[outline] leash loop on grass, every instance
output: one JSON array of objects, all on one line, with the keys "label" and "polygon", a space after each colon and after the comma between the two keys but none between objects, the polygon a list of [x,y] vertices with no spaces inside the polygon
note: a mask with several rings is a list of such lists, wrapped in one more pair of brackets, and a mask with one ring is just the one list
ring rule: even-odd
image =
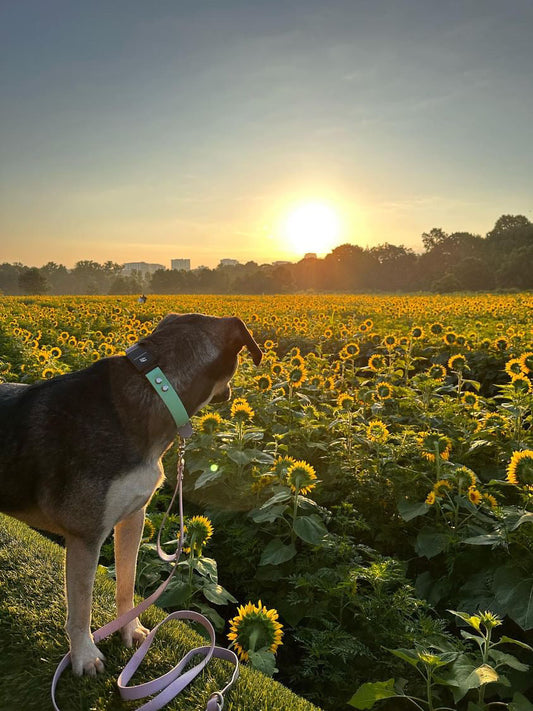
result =
[{"label": "leash loop on grass", "polygon": [[[224,695],[233,685],[239,677],[239,662],[235,653],[230,649],[215,646],[215,633],[211,622],[203,615],[194,611],[174,611],[155,626],[135,652],[119,676],[117,683],[121,697],[125,700],[135,700],[158,694],[140,707],[136,711],[156,711],[166,705],[190,683],[205,667],[212,658],[222,659],[234,664],[234,671],[228,684],[221,690],[213,692],[207,702],[206,711],[222,711],[224,704]],[[167,587],[177,569],[177,564],[184,545],[183,501],[184,439],[180,436],[178,442],[177,475],[175,490],[158,532],[157,541],[158,556],[164,561],[174,563],[174,567],[165,581],[147,598],[130,610],[94,632],[93,639],[95,643],[109,636],[140,615],[156,601]],[[202,625],[209,635],[210,644],[195,648],[186,653],[182,660],[167,673],[151,681],[133,686],[127,686],[148,651],[159,627],[172,619],[190,620]],[[180,522],[180,534],[175,554],[167,555],[162,549],[160,539],[162,530],[178,494]],[[71,662],[70,651],[62,659],[56,669],[51,686],[51,694],[54,711],[60,711],[55,698],[55,693],[60,676]],[[196,655],[203,655],[203,659],[191,668],[183,671]]]}]

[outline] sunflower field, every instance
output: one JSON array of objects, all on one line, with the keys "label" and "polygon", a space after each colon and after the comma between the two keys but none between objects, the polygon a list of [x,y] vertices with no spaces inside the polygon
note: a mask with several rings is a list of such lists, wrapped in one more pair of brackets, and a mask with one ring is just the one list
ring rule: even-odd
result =
[{"label": "sunflower field", "polygon": [[[272,675],[323,709],[369,708],[477,711],[533,711],[533,422],[533,294],[437,296],[293,295],[259,297],[151,296],[141,305],[132,297],[4,297],[0,303],[0,381],[34,382],[82,368],[101,358],[120,355],[171,311],[242,317],[263,350],[265,358],[257,369],[243,350],[230,402],[206,408],[193,419],[195,433],[186,444],[186,555],[160,603],[168,609],[191,607],[209,616],[225,644],[231,643],[244,661]],[[169,572],[156,556],[153,538],[172,488],[164,486],[150,503],[139,559],[137,586],[139,594],[150,593]],[[101,562],[113,576],[112,541],[103,546]],[[176,455],[172,448],[165,457],[166,476],[172,484]],[[172,540],[179,536],[179,521],[171,516],[165,535]]]}]

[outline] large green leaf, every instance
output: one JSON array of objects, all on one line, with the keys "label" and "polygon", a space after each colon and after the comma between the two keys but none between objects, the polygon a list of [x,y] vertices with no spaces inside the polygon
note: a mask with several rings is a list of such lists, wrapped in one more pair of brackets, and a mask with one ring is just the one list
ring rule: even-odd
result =
[{"label": "large green leaf", "polygon": [[533,704],[529,701],[521,693],[517,692],[513,695],[513,698],[508,707],[509,711],[533,711]]},{"label": "large green leaf", "polygon": [[449,538],[447,534],[442,532],[438,529],[431,527],[426,527],[419,532],[415,545],[415,549],[418,555],[423,556],[429,559],[437,555],[445,550],[447,546]]},{"label": "large green leaf", "polygon": [[219,468],[215,469],[208,469],[203,472],[198,478],[195,483],[194,489],[198,489],[210,485],[214,483],[222,476],[224,472],[223,468]]},{"label": "large green leaf", "polygon": [[205,583],[202,589],[205,596],[209,601],[215,604],[222,605],[228,604],[228,602],[237,603],[238,601],[224,588],[221,585],[211,582]]},{"label": "large green leaf", "polygon": [[276,538],[268,543],[264,550],[259,563],[260,566],[267,565],[278,565],[291,559],[296,555],[296,550],[293,544],[284,544],[280,539]]},{"label": "large green leaf", "polygon": [[382,682],[369,682],[362,685],[348,702],[348,704],[359,710],[371,709],[375,702],[381,700],[398,696],[394,686],[395,680],[393,678]]},{"label": "large green leaf", "polygon": [[304,541],[313,545],[320,545],[324,537],[327,533],[327,529],[319,516],[313,514],[308,516],[302,516],[296,519],[294,526],[294,530],[297,536]]},{"label": "large green leaf", "polygon": [[278,504],[266,509],[256,509],[249,514],[252,519],[255,523],[266,523],[264,522],[272,523],[277,519],[282,517],[285,510],[286,510],[287,506],[283,504]]},{"label": "large green leaf", "polygon": [[430,506],[423,502],[410,502],[405,499],[398,501],[397,505],[399,513],[402,519],[406,521],[409,521],[419,516],[426,514],[430,510]]},{"label": "large green leaf", "polygon": [[533,578],[524,576],[514,565],[508,564],[497,569],[494,578],[494,589],[497,600],[508,615],[525,630],[533,629]]}]

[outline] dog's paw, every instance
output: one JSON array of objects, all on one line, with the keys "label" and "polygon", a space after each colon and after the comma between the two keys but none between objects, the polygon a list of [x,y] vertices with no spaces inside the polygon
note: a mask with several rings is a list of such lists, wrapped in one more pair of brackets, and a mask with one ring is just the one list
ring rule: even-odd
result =
[{"label": "dog's paw", "polygon": [[94,676],[104,671],[104,663],[105,657],[96,646],[93,641],[89,639],[75,649],[71,649],[71,662],[74,675],[79,676],[85,675]]},{"label": "dog's paw", "polygon": [[138,618],[136,618],[120,629],[123,643],[128,648],[142,643],[150,631],[139,622]]}]

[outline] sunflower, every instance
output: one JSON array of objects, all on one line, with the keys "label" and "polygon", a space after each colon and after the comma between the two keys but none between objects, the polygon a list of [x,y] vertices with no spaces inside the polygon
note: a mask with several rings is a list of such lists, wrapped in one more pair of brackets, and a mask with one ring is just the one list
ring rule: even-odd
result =
[{"label": "sunflower", "polygon": [[502,337],[500,337],[494,341],[494,345],[497,350],[501,351],[505,351],[509,348],[509,344],[506,338]]},{"label": "sunflower", "polygon": [[521,359],[517,358],[514,358],[506,362],[505,367],[505,371],[511,378],[514,376],[523,374],[523,369]]},{"label": "sunflower", "polygon": [[44,379],[49,379],[53,378],[56,373],[53,369],[48,367],[43,370],[41,376]]},{"label": "sunflower", "polygon": [[386,362],[384,356],[381,354],[373,354],[369,359],[368,364],[368,368],[376,372],[383,370],[386,366]]},{"label": "sunflower", "polygon": [[307,377],[307,373],[304,367],[295,367],[289,372],[289,376],[288,378],[289,382],[292,387],[298,388],[306,381]]},{"label": "sunflower", "polygon": [[424,329],[418,326],[416,326],[412,328],[411,333],[411,337],[416,340],[422,339],[424,336]]},{"label": "sunflower", "polygon": [[437,481],[433,488],[434,493],[438,497],[443,497],[446,489],[450,490],[454,489],[450,481],[445,479],[440,479],[442,480]]},{"label": "sunflower", "polygon": [[481,502],[482,498],[482,496],[478,489],[474,486],[470,486],[468,489],[468,498],[471,503],[475,505],[477,505]]},{"label": "sunflower", "polygon": [[379,444],[385,443],[388,439],[390,434],[388,429],[384,423],[380,419],[376,419],[371,421],[366,428],[366,436],[370,441],[375,442]]},{"label": "sunflower", "polygon": [[523,372],[527,373],[533,373],[533,352],[526,352],[520,356],[520,361]]},{"label": "sunflower", "polygon": [[447,372],[444,366],[437,364],[433,364],[428,372],[429,377],[436,381],[440,382],[444,380],[446,376]]},{"label": "sunflower", "polygon": [[428,494],[425,500],[425,503],[429,505],[433,505],[435,503],[436,499],[436,495],[434,491],[433,490],[428,493]]},{"label": "sunflower", "polygon": [[284,367],[282,363],[276,362],[278,363],[273,363],[271,367],[271,371],[274,375],[278,377],[282,375],[284,372]]},{"label": "sunflower", "polygon": [[230,410],[232,418],[239,422],[244,422],[247,420],[252,420],[255,414],[254,410],[250,406],[246,399],[242,398],[236,398],[233,402]]},{"label": "sunflower", "polygon": [[291,357],[290,361],[290,365],[295,368],[300,368],[304,367],[305,364],[305,360],[299,353]]},{"label": "sunflower", "polygon": [[354,402],[354,398],[347,393],[341,393],[337,399],[337,405],[340,409],[345,410],[351,410]]},{"label": "sunflower", "polygon": [[208,434],[212,434],[218,430],[223,420],[221,416],[216,412],[211,412],[202,416],[198,421],[198,426],[201,432]]},{"label": "sunflower", "polygon": [[493,495],[484,493],[483,496],[483,500],[488,503],[490,507],[494,510],[498,508],[498,504],[497,500]]},{"label": "sunflower", "polygon": [[272,386],[272,382],[270,376],[266,374],[255,377],[255,381],[260,391],[266,391],[270,390]]},{"label": "sunflower", "polygon": [[512,456],[508,466],[506,480],[515,485],[521,485],[530,486],[533,482],[533,450],[522,450],[520,451],[515,451]]},{"label": "sunflower", "polygon": [[452,445],[451,440],[447,437],[437,432],[420,432],[418,436],[417,441],[421,449],[422,456],[429,461],[436,461],[436,451],[438,450],[441,459],[447,460],[451,451]]},{"label": "sunflower", "polygon": [[520,374],[512,377],[511,384],[515,392],[518,393],[524,394],[532,392],[532,385],[530,380],[524,375]]},{"label": "sunflower", "polygon": [[293,492],[304,495],[310,492],[316,485],[316,474],[314,468],[309,464],[303,460],[299,460],[290,465],[287,470],[287,482],[290,486]]},{"label": "sunflower", "polygon": [[434,323],[430,325],[430,332],[435,335],[439,335],[443,332],[444,328],[442,324],[437,322]]},{"label": "sunflower", "polygon": [[286,482],[288,468],[292,465],[296,463],[296,461],[293,457],[287,456],[279,456],[275,461],[271,472],[278,478],[280,482]]},{"label": "sunflower", "polygon": [[211,522],[206,516],[195,515],[187,524],[187,528],[189,548],[198,556],[200,556],[203,548],[212,536],[213,534],[213,527]]},{"label": "sunflower", "polygon": [[393,349],[397,342],[396,338],[393,334],[389,334],[384,337],[383,342],[383,343],[389,350]]},{"label": "sunflower", "polygon": [[276,344],[271,339],[267,339],[264,343],[264,346],[265,350],[270,350],[274,349]]},{"label": "sunflower", "polygon": [[451,345],[455,343],[457,336],[454,331],[450,331],[446,333],[445,333],[443,337],[443,341],[448,345]]},{"label": "sunflower", "polygon": [[378,385],[376,389],[377,396],[380,400],[384,400],[391,399],[393,394],[393,388],[389,383],[383,382]]},{"label": "sunflower", "polygon": [[57,359],[61,357],[62,353],[61,349],[59,347],[55,346],[50,350],[50,354],[53,358]]},{"label": "sunflower", "polygon": [[246,662],[249,658],[249,653],[265,649],[275,654],[278,648],[282,643],[282,626],[278,621],[278,612],[274,609],[268,610],[259,599],[257,606],[248,601],[247,605],[239,607],[237,616],[230,620],[230,631],[227,636],[242,660]]},{"label": "sunflower", "polygon": [[455,372],[463,371],[467,366],[467,361],[465,356],[461,354],[457,354],[453,356],[448,360],[448,368]]},{"label": "sunflower", "polygon": [[461,398],[461,402],[468,407],[475,409],[479,407],[479,399],[476,393],[470,392],[465,392]]}]

